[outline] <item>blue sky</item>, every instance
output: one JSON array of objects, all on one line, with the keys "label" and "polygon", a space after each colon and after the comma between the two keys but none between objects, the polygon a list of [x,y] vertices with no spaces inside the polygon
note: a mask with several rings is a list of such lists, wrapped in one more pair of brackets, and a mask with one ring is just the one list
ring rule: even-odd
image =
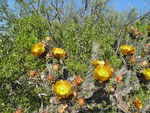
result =
[{"label": "blue sky", "polygon": [[119,11],[129,10],[130,8],[135,6],[139,12],[141,9],[142,14],[143,13],[147,11],[150,10],[150,3],[147,2],[150,2],[150,0],[109,0],[112,2],[110,4],[112,5],[113,3],[116,7],[114,8]]},{"label": "blue sky", "polygon": [[[121,11],[129,10],[131,7],[135,6],[139,12],[141,9],[141,13],[143,13],[149,10],[150,10],[150,3],[149,4],[147,4],[148,2],[149,1],[149,3],[150,1],[150,0],[147,0],[110,0],[110,3],[108,4],[115,6],[114,9],[115,9],[120,12]],[[11,8],[14,8],[15,0],[8,0],[8,4],[9,4]],[[76,2],[80,5],[81,4],[81,0],[76,0]]]}]

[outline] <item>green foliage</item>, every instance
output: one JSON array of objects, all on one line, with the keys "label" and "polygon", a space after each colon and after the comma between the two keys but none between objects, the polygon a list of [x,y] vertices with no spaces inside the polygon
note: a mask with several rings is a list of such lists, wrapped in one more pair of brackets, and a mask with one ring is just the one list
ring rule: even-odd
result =
[{"label": "green foliage", "polygon": [[[22,89],[22,90],[26,87],[27,93],[26,91],[15,94],[11,94],[10,98],[11,97],[11,100],[8,100],[8,95],[11,93],[11,90],[15,91],[16,92],[20,91],[21,89],[15,87],[20,86],[15,82],[19,80],[21,82],[26,81],[26,79],[25,78],[29,76],[29,72],[32,68],[38,71],[42,71],[45,67],[45,61],[44,59],[40,59],[31,55],[30,50],[33,44],[37,43],[47,36],[48,34],[49,28],[48,24],[46,20],[42,18],[38,14],[34,14],[34,15],[27,17],[24,19],[19,19],[11,26],[13,26],[10,34],[6,37],[1,37],[0,48],[1,46],[1,55],[4,56],[0,58],[1,62],[0,63],[0,67],[1,72],[0,77],[0,82],[1,86],[5,89],[0,89],[2,94],[0,96],[0,100],[5,107],[10,105],[7,105],[8,103],[13,105],[13,103],[17,107],[19,102],[22,106],[29,106],[39,102],[31,103],[29,102],[34,102],[33,100],[37,101],[40,99],[35,99],[33,98],[38,98],[36,94],[33,92],[31,92],[35,89],[33,88],[29,90],[26,86],[28,84],[26,83],[25,83]],[[11,89],[12,84],[13,85],[16,84],[13,89]],[[19,96],[20,94],[24,94],[20,97]],[[31,94],[29,94],[30,91]],[[29,103],[28,104],[28,105],[25,104]],[[18,95],[17,97],[15,96]],[[30,96],[33,95],[35,96]]]},{"label": "green foliage", "polygon": [[[64,6],[62,2],[58,2],[57,7],[53,6],[57,3],[51,3],[47,0],[44,1],[34,0],[32,4],[27,1],[16,1],[19,8],[18,10],[18,14],[15,14],[11,9],[7,8],[9,6],[5,0],[0,0],[0,22],[2,22],[0,28],[0,88],[0,112],[13,112],[20,107],[24,109],[28,112],[38,111],[41,106],[41,99],[39,95],[41,93],[45,93],[49,96],[43,96],[43,102],[45,106],[50,104],[49,100],[51,96],[51,90],[46,90],[51,88],[51,83],[44,80],[42,82],[42,73],[46,78],[48,74],[54,74],[62,79],[64,75],[63,70],[60,69],[60,72],[55,72],[51,73],[50,68],[52,63],[58,63],[61,69],[64,65],[69,73],[67,78],[71,77],[74,75],[80,75],[83,77],[89,76],[85,74],[85,73],[92,70],[90,62],[91,62],[93,53],[92,49],[94,45],[93,44],[94,40],[100,45],[96,58],[100,60],[104,60],[110,62],[110,65],[116,69],[114,70],[119,70],[123,63],[123,59],[120,53],[120,46],[124,44],[132,44],[137,47],[136,54],[134,55],[141,55],[145,58],[148,54],[143,53],[141,50],[146,43],[148,39],[148,34],[146,28],[149,24],[149,19],[142,21],[138,20],[134,21],[137,17],[137,12],[135,8],[132,8],[129,13],[118,13],[110,9],[103,3],[99,6],[96,5],[101,3],[104,0],[94,0],[92,4],[89,0],[83,9],[82,8],[76,11],[75,6],[75,1],[67,2]],[[51,53],[50,49],[53,47],[63,48],[67,53],[68,59],[64,60],[63,66],[58,59],[45,59],[44,56],[40,57],[36,57],[31,54],[30,50],[33,44],[40,42],[46,38],[44,37],[52,35],[52,41],[50,42],[46,41],[47,46],[48,45],[44,54]],[[124,30],[126,23],[128,23],[136,28],[143,33],[142,37],[138,40],[132,39],[129,33]],[[144,88],[140,88],[138,91],[141,93],[132,92],[134,96],[139,98],[145,103],[149,96],[149,89],[146,93]],[[30,70],[35,70],[39,76],[37,77],[38,81],[29,79],[29,74]],[[104,104],[100,102],[99,107],[102,108]],[[69,9],[65,8],[66,4],[68,5]],[[91,4],[91,10],[88,4]],[[142,98],[146,96],[146,99],[142,99]],[[111,104],[107,106],[112,107]]]},{"label": "green foliage", "polygon": [[[2,60],[1,64],[3,67],[3,71],[8,72],[6,75],[7,77],[11,77],[16,70],[16,73],[20,72],[23,73],[18,75],[20,76],[24,73],[25,75],[30,69],[41,68],[41,69],[43,68],[44,64],[43,60],[40,59],[31,55],[30,50],[33,44],[37,43],[46,36],[49,29],[48,23],[38,15],[34,15],[25,19],[20,19],[15,22],[13,26],[11,37],[5,38],[2,40],[2,44],[3,50],[2,52],[5,57],[3,57],[5,58],[0,60]],[[6,40],[8,44],[6,45],[3,44],[6,43]],[[7,71],[10,69],[12,69],[12,71]],[[41,66],[43,66],[42,67],[38,67]],[[36,63],[35,61],[36,59]],[[10,73],[11,72],[13,73]]]}]

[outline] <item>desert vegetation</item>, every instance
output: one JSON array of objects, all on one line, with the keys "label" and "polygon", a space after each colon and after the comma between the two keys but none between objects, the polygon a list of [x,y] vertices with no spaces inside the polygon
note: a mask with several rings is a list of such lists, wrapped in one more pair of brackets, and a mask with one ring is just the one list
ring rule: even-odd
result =
[{"label": "desert vegetation", "polygon": [[130,11],[119,12],[113,9],[113,5],[108,5],[110,1],[108,0],[82,0],[80,7],[76,0],[15,0],[15,9],[11,9],[8,4],[7,0],[0,0],[0,112],[3,113],[59,113],[142,113],[150,112],[150,30],[150,10],[141,15],[134,6]]}]

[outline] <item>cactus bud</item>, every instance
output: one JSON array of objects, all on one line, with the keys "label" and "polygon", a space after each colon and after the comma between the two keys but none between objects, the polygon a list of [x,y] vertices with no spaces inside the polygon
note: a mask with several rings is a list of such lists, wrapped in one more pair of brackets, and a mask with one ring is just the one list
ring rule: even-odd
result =
[{"label": "cactus bud", "polygon": [[52,66],[52,70],[57,71],[59,70],[59,68],[58,64],[55,64]]},{"label": "cactus bud", "polygon": [[83,98],[79,98],[78,101],[78,105],[80,106],[84,106],[85,104],[85,99]]}]

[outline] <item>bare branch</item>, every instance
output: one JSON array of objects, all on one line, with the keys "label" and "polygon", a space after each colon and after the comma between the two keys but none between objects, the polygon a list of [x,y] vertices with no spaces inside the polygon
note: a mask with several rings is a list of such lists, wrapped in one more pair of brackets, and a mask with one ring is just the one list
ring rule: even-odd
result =
[{"label": "bare branch", "polygon": [[147,17],[150,13],[150,11],[149,11],[146,13],[141,17],[140,18],[138,17],[134,20],[130,22],[128,21],[124,26],[130,25],[131,24],[137,20],[140,20],[141,21]]},{"label": "bare branch", "polygon": [[38,0],[38,9],[37,9],[39,12],[41,0]]},{"label": "bare branch", "polygon": [[29,0],[31,5],[33,9],[37,11],[37,10],[34,6],[32,2],[32,0]]}]

